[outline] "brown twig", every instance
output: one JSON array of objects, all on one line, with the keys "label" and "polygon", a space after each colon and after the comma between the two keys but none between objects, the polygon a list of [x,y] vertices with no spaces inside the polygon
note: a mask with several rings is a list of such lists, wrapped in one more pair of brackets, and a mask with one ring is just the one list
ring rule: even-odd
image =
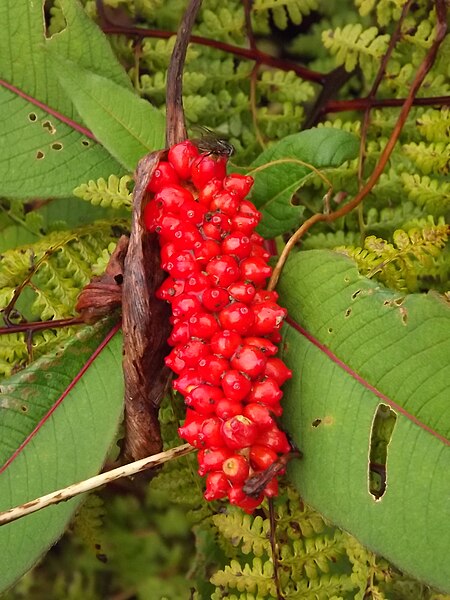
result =
[{"label": "brown twig", "polygon": [[[365,97],[355,99],[330,101],[321,110],[321,116],[330,113],[353,111],[362,111],[368,108],[378,108],[401,107],[408,98],[372,99]],[[412,106],[446,106],[450,105],[450,96],[439,96],[435,97],[427,97],[413,98]]]},{"label": "brown twig", "polygon": [[274,505],[273,498],[269,498],[268,501],[269,514],[270,528],[270,540],[272,555],[272,559],[274,570],[274,580],[276,588],[277,596],[277,600],[285,600],[282,591],[281,584],[279,576],[279,564],[278,545],[276,537],[276,526],[275,509]]},{"label": "brown twig", "polygon": [[0,335],[5,335],[24,332],[33,332],[48,329],[67,327],[78,325],[84,325],[85,323],[81,318],[76,317],[64,319],[52,320],[38,322],[28,322],[17,324],[12,324],[6,327],[0,327]]},{"label": "brown twig", "polygon": [[287,242],[277,262],[267,288],[271,290],[275,288],[284,265],[290,252],[294,246],[313,225],[319,222],[332,222],[347,214],[357,207],[374,187],[382,173],[392,153],[413,104],[415,96],[423,81],[434,63],[437,52],[447,32],[446,16],[447,12],[445,0],[436,0],[437,21],[436,28],[436,37],[426,56],[418,68],[408,95],[403,104],[397,121],[374,170],[366,183],[351,201],[330,214],[318,213],[306,220]]}]

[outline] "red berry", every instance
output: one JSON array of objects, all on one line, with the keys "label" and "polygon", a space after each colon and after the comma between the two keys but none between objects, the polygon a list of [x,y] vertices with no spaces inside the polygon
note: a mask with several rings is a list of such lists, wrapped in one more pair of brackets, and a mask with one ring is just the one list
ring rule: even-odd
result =
[{"label": "red berry", "polygon": [[256,244],[252,244],[250,255],[252,257],[257,257],[261,259],[266,263],[270,257],[271,253],[265,249],[263,245]]},{"label": "red berry", "polygon": [[209,345],[200,340],[190,340],[189,342],[182,346],[175,349],[179,358],[183,360],[188,368],[193,368],[197,366],[199,360],[208,355],[209,351]]},{"label": "red berry", "polygon": [[161,161],[153,172],[149,182],[147,186],[147,190],[156,193],[165,187],[175,184],[179,184],[179,179],[177,174],[175,170],[169,162]]},{"label": "red berry", "polygon": [[277,453],[272,449],[264,445],[256,444],[250,448],[249,457],[250,462],[252,467],[257,470],[265,470],[274,463],[277,459]]},{"label": "red berry", "polygon": [[204,498],[209,501],[225,497],[230,489],[230,485],[225,475],[222,471],[217,471],[208,473],[206,480],[206,490],[204,494]]},{"label": "red berry", "polygon": [[276,477],[275,477],[270,480],[270,481],[266,486],[264,489],[263,493],[265,497],[269,498],[277,496],[279,490],[278,481]]},{"label": "red berry", "polygon": [[222,180],[218,179],[212,179],[199,191],[198,198],[199,202],[204,205],[210,207],[212,201],[215,195],[223,190],[223,185]]},{"label": "red berry", "polygon": [[199,266],[193,255],[188,251],[182,251],[175,254],[169,259],[165,261],[161,264],[162,268],[168,272],[173,278],[177,278],[184,279],[192,273],[199,270]]},{"label": "red berry", "polygon": [[161,204],[165,212],[169,212],[178,213],[183,204],[187,202],[194,202],[193,195],[185,188],[178,185],[172,184],[161,189],[154,197],[154,202]]},{"label": "red berry", "polygon": [[202,237],[198,230],[196,226],[188,222],[184,222],[182,228],[173,232],[172,238],[174,242],[179,249],[185,249],[192,250],[196,243],[202,242]]},{"label": "red berry", "polygon": [[198,434],[198,443],[203,447],[215,449],[224,446],[224,441],[221,434],[222,420],[217,417],[209,417],[204,420],[202,425],[201,430]]},{"label": "red berry", "polygon": [[267,359],[259,349],[253,346],[244,345],[239,348],[235,354],[231,359],[230,363],[233,369],[244,372],[248,376],[253,379],[263,373]]},{"label": "red berry", "polygon": [[185,361],[179,357],[177,352],[177,348],[174,348],[164,359],[165,365],[171,369],[174,373],[180,374],[186,367]]},{"label": "red berry", "polygon": [[223,180],[226,174],[226,159],[222,157],[216,158],[212,156],[201,155],[192,163],[191,176],[192,180],[196,188],[199,190],[205,187],[208,182],[212,179],[218,179]]},{"label": "red berry", "polygon": [[239,213],[231,218],[231,225],[233,230],[237,230],[243,233],[243,234],[250,235],[259,223],[259,219],[255,217],[250,215],[242,214]]},{"label": "red berry", "polygon": [[222,469],[225,474],[230,482],[235,483],[244,483],[248,477],[249,473],[249,466],[248,462],[244,456],[236,454],[225,459],[223,463]]},{"label": "red berry", "polygon": [[200,476],[204,476],[207,472],[214,471],[221,471],[223,463],[231,454],[231,451],[224,447],[213,449],[208,448],[199,450],[197,455],[199,466],[198,472]]},{"label": "red berry", "polygon": [[162,210],[160,206],[152,200],[146,204],[143,214],[143,218],[144,224],[146,229],[150,231],[155,231],[157,227],[162,214]]},{"label": "red berry", "polygon": [[243,414],[255,423],[261,430],[271,428],[274,424],[274,420],[271,415],[269,409],[265,406],[255,403],[249,403],[244,407]]},{"label": "red berry", "polygon": [[224,358],[219,357],[215,355],[209,355],[199,360],[197,369],[200,376],[207,382],[216,386],[220,385],[223,374],[229,369],[229,362]]},{"label": "red berry", "polygon": [[260,303],[268,301],[272,302],[276,302],[279,296],[277,292],[275,291],[261,290],[257,290],[254,300],[255,303]]},{"label": "red berry", "polygon": [[243,303],[236,302],[222,309],[219,314],[219,319],[221,326],[225,329],[229,329],[237,332],[241,334],[245,334],[249,332],[254,323],[254,315],[252,309]]},{"label": "red berry", "polygon": [[241,232],[237,231],[238,232],[232,232],[226,237],[224,239],[222,243],[222,252],[226,254],[231,254],[235,256],[240,259],[249,257],[251,250],[251,245],[250,238],[245,234]]},{"label": "red berry", "polygon": [[258,435],[258,429],[255,423],[243,415],[237,415],[225,421],[222,425],[222,436],[226,445],[232,449],[241,449],[250,446],[255,443]]},{"label": "red berry", "polygon": [[246,495],[243,491],[242,486],[237,484],[232,486],[228,493],[229,500],[232,505],[238,506],[246,512],[250,514],[260,505],[264,498],[264,495],[262,494],[256,498]]},{"label": "red berry", "polygon": [[185,344],[189,341],[191,337],[189,325],[186,321],[181,321],[176,324],[173,328],[169,338],[168,339],[168,343],[172,346],[180,345],[181,344]]},{"label": "red berry", "polygon": [[239,281],[230,285],[227,289],[231,297],[237,301],[242,302],[246,304],[251,304],[254,298],[256,290],[252,284]]},{"label": "red berry", "polygon": [[225,191],[223,191],[216,194],[212,200],[210,205],[210,209],[214,211],[220,210],[222,212],[227,215],[232,216],[237,213],[239,208],[240,202],[239,198],[235,195]]},{"label": "red berry", "polygon": [[173,298],[183,293],[185,285],[184,280],[175,279],[168,277],[161,285],[155,293],[155,295],[158,299],[163,300],[170,302],[174,299]]},{"label": "red berry", "polygon": [[231,174],[224,179],[223,184],[224,188],[229,191],[233,192],[237,195],[242,199],[248,194],[252,186],[254,181],[252,177],[238,174]]},{"label": "red berry", "polygon": [[281,359],[277,358],[269,358],[266,364],[264,374],[265,375],[275,380],[280,387],[288,379],[292,377],[292,371],[289,369],[287,367]]},{"label": "red berry", "polygon": [[271,275],[272,269],[262,258],[256,257],[250,257],[241,261],[240,266],[242,279],[252,281],[256,286],[263,285],[267,279]]},{"label": "red berry", "polygon": [[242,200],[241,204],[240,205],[239,213],[243,215],[252,216],[257,219],[260,220],[262,216],[262,214],[258,211],[253,203],[247,200]]},{"label": "red berry", "polygon": [[254,324],[252,330],[253,334],[258,336],[270,334],[277,329],[280,328],[283,321],[287,314],[286,310],[273,302],[267,301],[265,302],[257,303],[252,306],[255,316]]},{"label": "red berry", "polygon": [[202,306],[198,298],[190,294],[183,293],[176,297],[175,298],[172,303],[172,312],[175,317],[188,317],[195,313],[202,311]]},{"label": "red berry", "polygon": [[225,289],[216,287],[205,290],[202,296],[202,303],[205,309],[213,312],[217,312],[223,309],[229,302],[229,294]]},{"label": "red berry", "polygon": [[209,215],[210,216],[206,215],[205,220],[202,226],[203,232],[207,238],[211,238],[217,241],[221,241],[231,230],[231,220],[224,214],[216,212]]},{"label": "red berry", "polygon": [[198,373],[196,369],[186,369],[181,372],[179,377],[172,384],[174,389],[179,392],[184,396],[185,396],[191,392],[197,387],[204,382]]},{"label": "red berry", "polygon": [[267,356],[272,356],[277,353],[278,349],[275,345],[266,338],[256,337],[246,337],[243,342],[247,345],[256,347],[260,350]]},{"label": "red berry", "polygon": [[225,255],[221,256],[218,256],[210,260],[207,264],[205,269],[215,285],[222,287],[226,287],[239,279],[240,272],[238,263],[230,256]]},{"label": "red berry", "polygon": [[198,150],[194,144],[188,140],[175,145],[170,148],[168,154],[168,159],[170,163],[174,168],[177,174],[183,179],[189,179],[191,174],[192,163],[199,155]]},{"label": "red berry", "polygon": [[176,215],[172,213],[163,213],[161,217],[158,221],[156,230],[161,237],[162,241],[175,241],[175,232],[182,230],[183,226],[183,221]]},{"label": "red berry", "polygon": [[222,398],[216,403],[215,410],[216,414],[220,419],[225,420],[237,415],[242,414],[242,406],[241,402],[234,401],[228,398]]},{"label": "red berry", "polygon": [[212,314],[204,312],[193,314],[189,319],[190,334],[194,337],[202,338],[206,340],[212,337],[219,329],[219,325]]},{"label": "red berry", "polygon": [[262,381],[254,383],[253,387],[248,399],[251,402],[260,402],[266,405],[272,405],[278,403],[283,394],[275,380],[270,378],[267,378]]},{"label": "red berry", "polygon": [[261,444],[266,446],[272,449],[276,452],[281,454],[288,453],[291,449],[291,447],[284,432],[281,431],[275,423],[271,428],[266,430],[259,435],[255,441],[257,444]]},{"label": "red berry", "polygon": [[185,397],[185,401],[186,405],[203,415],[214,414],[216,407],[216,403],[224,397],[223,392],[221,388],[205,384],[201,384]]},{"label": "red berry", "polygon": [[197,260],[202,264],[206,264],[210,260],[215,257],[221,254],[221,248],[220,244],[216,241],[211,239],[203,239],[200,241],[195,243],[193,247],[194,254]]},{"label": "red berry", "polygon": [[234,401],[240,401],[244,400],[251,390],[252,384],[248,377],[239,371],[232,369],[225,373],[221,381],[222,388],[226,397]]},{"label": "red berry", "polygon": [[180,207],[179,211],[180,217],[190,223],[197,225],[197,226],[202,224],[206,214],[208,210],[204,206],[192,200],[193,201],[187,201]]},{"label": "red berry", "polygon": [[197,293],[201,292],[212,285],[207,275],[201,272],[195,272],[186,279],[184,281],[184,292],[188,293],[192,292]]},{"label": "red berry", "polygon": [[[178,435],[190,444],[195,447],[199,447],[198,436],[201,430],[203,424],[204,418],[202,415],[198,415],[193,411],[187,411],[186,416],[186,420],[184,425],[178,428]],[[190,418],[187,417],[190,415]]]},{"label": "red berry", "polygon": [[211,351],[215,354],[222,356],[226,358],[230,358],[242,343],[242,338],[238,333],[228,330],[222,330],[217,333],[211,338],[210,343]]}]

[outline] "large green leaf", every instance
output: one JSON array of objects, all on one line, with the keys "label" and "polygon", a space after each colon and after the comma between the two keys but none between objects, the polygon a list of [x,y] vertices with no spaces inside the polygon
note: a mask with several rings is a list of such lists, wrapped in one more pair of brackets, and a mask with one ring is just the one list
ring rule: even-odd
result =
[{"label": "large green leaf", "polygon": [[298,227],[304,210],[303,206],[296,205],[291,203],[292,195],[315,173],[306,165],[295,163],[296,159],[320,169],[339,166],[345,161],[356,157],[359,149],[359,142],[354,135],[344,131],[330,128],[320,128],[307,130],[288,136],[265,151],[251,164],[252,169],[281,159],[295,159],[279,164],[275,164],[255,173],[255,182],[252,191],[252,200],[263,214],[263,219],[258,228],[259,233],[265,237],[274,237]]},{"label": "large green leaf", "polygon": [[[292,321],[284,330],[283,356],[294,372],[294,377],[286,387],[284,423],[304,454],[304,458],[292,465],[290,475],[306,500],[336,524],[351,532],[365,545],[389,559],[400,568],[450,593],[450,564],[447,557],[450,544],[450,495],[449,458],[450,408],[448,392],[450,377],[450,311],[447,304],[435,294],[403,296],[361,276],[351,260],[331,251],[314,250],[298,253],[288,261],[278,289]],[[387,485],[385,492],[378,500],[369,492],[369,453],[373,423],[380,404],[390,406],[397,417],[388,448],[386,465]]]},{"label": "large green leaf", "polygon": [[[5,510],[98,473],[114,437],[122,411],[123,387],[121,364],[121,336],[116,334],[105,347],[101,345],[105,337],[105,328],[97,326],[82,329],[65,348],[37,361],[27,369],[4,381],[0,387],[0,476],[0,510]],[[50,507],[0,528],[0,553],[2,557],[2,566],[0,570],[0,590],[5,590],[27,571],[61,535],[81,499],[76,498],[68,502]]]}]

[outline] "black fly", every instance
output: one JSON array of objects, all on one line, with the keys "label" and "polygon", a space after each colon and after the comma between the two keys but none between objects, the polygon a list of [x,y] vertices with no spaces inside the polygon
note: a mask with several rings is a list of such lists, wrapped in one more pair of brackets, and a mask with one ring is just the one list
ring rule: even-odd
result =
[{"label": "black fly", "polygon": [[201,133],[201,137],[192,139],[192,143],[197,147],[200,152],[208,156],[213,154],[217,156],[229,158],[234,154],[236,148],[225,139],[220,137],[218,134],[203,126],[197,126],[193,127]]}]

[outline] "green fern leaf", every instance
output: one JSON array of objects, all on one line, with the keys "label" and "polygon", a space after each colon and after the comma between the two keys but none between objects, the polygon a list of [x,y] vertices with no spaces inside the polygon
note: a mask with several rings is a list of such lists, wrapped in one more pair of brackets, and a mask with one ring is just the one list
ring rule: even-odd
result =
[{"label": "green fern leaf", "polygon": [[301,23],[304,16],[308,15],[312,11],[318,9],[318,0],[256,0],[253,4],[253,9],[256,14],[266,11],[271,13],[276,27],[282,30],[287,28],[289,21],[297,25]]},{"label": "green fern leaf", "polygon": [[291,573],[291,578],[296,581],[300,581],[305,574],[308,579],[317,579],[321,573],[328,573],[330,570],[330,565],[337,561],[339,557],[343,552],[343,548],[340,532],[336,532],[334,538],[323,536],[295,540],[290,544],[283,544],[281,548],[280,564],[285,570],[289,569]]},{"label": "green fern leaf", "polygon": [[265,553],[270,554],[270,542],[269,537],[270,523],[267,519],[263,520],[261,516],[252,517],[233,507],[229,507],[224,514],[214,515],[213,522],[222,536],[228,539],[233,546],[240,546],[240,550],[245,554],[252,552],[256,556],[261,556]]},{"label": "green fern leaf", "polygon": [[431,178],[425,175],[421,176],[417,174],[402,173],[401,180],[404,188],[408,194],[408,197],[412,200],[419,206],[425,208],[429,214],[438,215],[445,214],[450,208],[450,183],[437,179]]},{"label": "green fern leaf", "polygon": [[246,564],[242,567],[238,561],[234,560],[222,570],[217,571],[211,578],[211,583],[224,588],[228,591],[230,589],[236,589],[241,592],[249,592],[253,594],[257,593],[257,598],[276,597],[276,589],[273,577],[274,573],[273,563],[268,560],[264,562],[256,556],[252,561],[252,565]]},{"label": "green fern leaf", "polygon": [[302,81],[293,71],[284,72],[279,70],[272,70],[268,71],[263,71],[261,77],[257,83],[257,89],[262,91],[268,99],[274,102],[280,102],[293,101],[298,103],[307,101],[313,97],[314,93],[314,89],[310,83]]},{"label": "green fern leaf", "polygon": [[416,121],[417,126],[421,134],[430,142],[450,142],[450,108],[447,107],[440,110],[429,110],[422,114]]},{"label": "green fern leaf", "polygon": [[441,174],[443,175],[448,174],[450,167],[450,143],[437,142],[428,144],[424,142],[417,143],[412,142],[401,147],[403,151],[417,166],[423,173],[427,175],[431,173]]},{"label": "green fern leaf", "polygon": [[349,24],[341,28],[339,27],[334,30],[327,30],[322,33],[322,40],[325,47],[335,56],[337,65],[345,65],[346,71],[350,72],[354,70],[358,63],[362,69],[373,68],[386,51],[389,40],[389,35],[378,35],[378,29],[375,27],[364,29],[360,22],[356,24]]},{"label": "green fern leaf", "polygon": [[127,186],[133,179],[127,175],[120,177],[111,174],[106,182],[102,177],[96,181],[91,180],[86,184],[82,184],[73,190],[74,195],[82,199],[90,202],[95,206],[99,205],[103,207],[111,207],[116,209],[123,208],[130,208],[132,203],[132,193]]}]

